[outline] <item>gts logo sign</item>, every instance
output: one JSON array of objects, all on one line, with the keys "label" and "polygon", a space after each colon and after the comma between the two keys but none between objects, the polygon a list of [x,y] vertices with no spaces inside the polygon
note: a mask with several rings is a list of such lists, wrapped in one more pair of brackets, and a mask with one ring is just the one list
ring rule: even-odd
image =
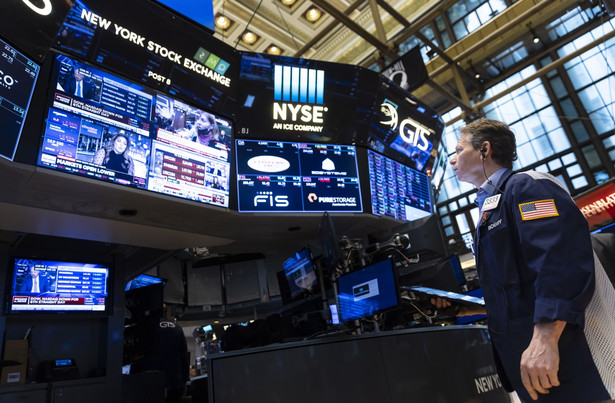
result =
[{"label": "gts logo sign", "polygon": [[30,0],[22,0],[25,5],[38,14],[44,16],[48,16],[52,11],[52,5],[50,0],[41,0],[33,2]]},{"label": "gts logo sign", "polygon": [[289,205],[288,196],[282,195],[278,195],[274,196],[271,192],[263,192],[256,195],[253,200],[255,208],[264,204],[268,205],[271,207],[288,207]]}]

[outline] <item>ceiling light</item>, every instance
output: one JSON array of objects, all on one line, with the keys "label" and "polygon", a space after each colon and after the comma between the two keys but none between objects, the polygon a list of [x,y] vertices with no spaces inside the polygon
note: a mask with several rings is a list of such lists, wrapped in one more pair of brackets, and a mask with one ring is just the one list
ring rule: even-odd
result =
[{"label": "ceiling light", "polygon": [[266,50],[266,53],[274,55],[281,55],[282,53],[282,49],[274,45],[270,45]]},{"label": "ceiling light", "polygon": [[255,43],[258,39],[258,35],[250,31],[246,31],[242,36],[242,39],[246,44],[251,45]]},{"label": "ceiling light", "polygon": [[231,23],[231,20],[227,17],[223,15],[219,15],[216,19],[215,21],[215,25],[216,27],[221,29],[222,30],[226,30],[230,27]]},{"label": "ceiling light", "polygon": [[314,23],[320,19],[322,15],[322,11],[316,7],[312,7],[305,13],[305,17],[309,22]]},{"label": "ceiling light", "polygon": [[280,0],[282,4],[286,5],[287,6],[291,6],[297,1],[295,0]]}]

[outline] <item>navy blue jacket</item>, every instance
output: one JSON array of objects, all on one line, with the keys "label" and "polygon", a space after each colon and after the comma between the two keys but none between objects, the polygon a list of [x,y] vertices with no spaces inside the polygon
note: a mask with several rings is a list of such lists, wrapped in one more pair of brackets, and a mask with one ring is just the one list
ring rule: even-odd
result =
[{"label": "navy blue jacket", "polygon": [[500,377],[509,391],[513,388],[524,401],[532,401],[522,383],[520,375],[521,354],[529,346],[535,323],[560,320],[568,322],[559,340],[560,358],[559,378],[562,386],[553,388],[548,395],[540,395],[541,402],[573,403],[604,400],[609,398],[592,358],[583,332],[585,309],[592,297],[594,288],[594,261],[587,221],[565,189],[552,176],[534,172],[514,174],[510,171],[503,175],[496,187],[500,198],[495,209],[482,212],[475,239],[475,250],[478,274],[486,303],[489,327]]}]

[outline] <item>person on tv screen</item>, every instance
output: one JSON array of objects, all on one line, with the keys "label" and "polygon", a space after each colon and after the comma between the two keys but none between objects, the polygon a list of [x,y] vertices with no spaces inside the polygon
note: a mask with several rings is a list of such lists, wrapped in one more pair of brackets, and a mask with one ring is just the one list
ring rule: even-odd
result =
[{"label": "person on tv screen", "polygon": [[215,142],[219,140],[219,129],[217,124],[213,115],[201,110],[193,126],[189,131],[189,137],[192,141],[209,146],[214,146]]},{"label": "person on tv screen", "polygon": [[64,91],[69,94],[83,98],[90,99],[95,99],[95,85],[89,81],[85,79],[84,69],[78,65],[73,65],[73,74],[67,77],[65,81],[62,86]]},{"label": "person on tv screen", "polygon": [[[476,200],[480,213],[474,240],[475,261],[484,298],[495,361],[500,380],[508,391],[515,390],[523,402],[538,401],[542,402],[573,403],[584,401],[604,401],[615,398],[615,379],[612,375],[615,367],[615,319],[613,315],[615,291],[600,262],[593,252],[588,223],[563,184],[550,174],[536,171],[512,172],[512,166],[517,157],[516,136],[504,122],[482,118],[463,127],[450,163],[458,179],[472,184],[478,189]],[[436,300],[436,307],[448,305]]]},{"label": "person on tv screen", "polygon": [[34,265],[30,265],[22,280],[18,290],[19,292],[28,293],[39,294],[48,292],[52,291],[52,285],[49,277],[45,275],[44,276],[40,274],[40,269]]},{"label": "person on tv screen", "polygon": [[110,141],[107,146],[99,149],[95,154],[92,162],[97,165],[100,165],[112,170],[132,175],[134,174],[134,162],[132,158],[129,154],[130,148],[130,140],[124,133],[117,133]]}]

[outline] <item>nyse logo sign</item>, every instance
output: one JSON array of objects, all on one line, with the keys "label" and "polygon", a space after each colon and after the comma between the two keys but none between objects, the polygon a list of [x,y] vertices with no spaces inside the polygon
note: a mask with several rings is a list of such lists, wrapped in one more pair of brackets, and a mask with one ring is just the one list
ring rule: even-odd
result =
[{"label": "nyse logo sign", "polygon": [[323,131],[324,116],[328,109],[324,104],[324,91],[325,71],[300,67],[274,65],[274,78],[273,129],[313,132],[319,132]]},{"label": "nyse logo sign", "polygon": [[254,207],[265,206],[284,208],[289,206],[288,196],[284,195],[273,195],[273,192],[258,192],[253,201]]},{"label": "nyse logo sign", "polygon": [[419,123],[409,118],[405,118],[398,124],[399,119],[397,110],[398,106],[386,98],[381,105],[381,113],[385,116],[386,120],[379,121],[382,125],[389,126],[390,130],[399,130],[399,134],[403,141],[418,148],[423,151],[427,151],[430,143],[427,138],[430,134],[430,130],[424,127]]}]

